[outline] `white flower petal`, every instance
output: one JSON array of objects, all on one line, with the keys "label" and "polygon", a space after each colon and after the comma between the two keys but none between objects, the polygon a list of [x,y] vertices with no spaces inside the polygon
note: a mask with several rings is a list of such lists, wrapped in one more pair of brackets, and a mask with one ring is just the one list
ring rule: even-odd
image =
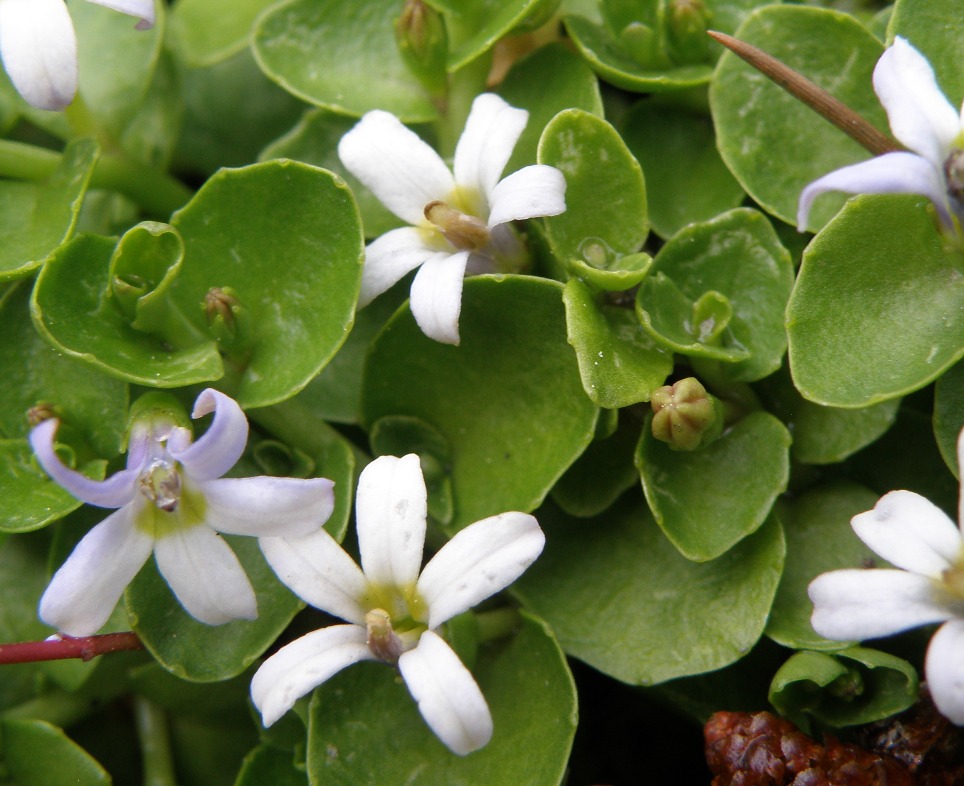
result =
[{"label": "white flower petal", "polygon": [[416,275],[410,291],[410,308],[419,327],[426,336],[442,343],[456,345],[460,344],[459,321],[464,275],[470,252],[462,251],[454,254],[436,254],[423,264]]},{"label": "white flower petal", "polygon": [[54,449],[54,439],[59,423],[55,418],[42,422],[32,429],[29,438],[39,463],[51,478],[71,494],[86,503],[99,507],[118,508],[130,502],[136,493],[135,484],[140,467],[133,467],[120,471],[103,481],[93,480],[67,467],[61,462]]},{"label": "white flower petal", "polygon": [[927,685],[934,702],[940,712],[957,725],[964,725],[964,655],[964,620],[954,619],[943,625],[932,638],[926,655],[925,670]]},{"label": "white flower petal", "polygon": [[403,457],[381,456],[367,465],[359,477],[356,499],[356,512],[357,534],[362,568],[368,581],[375,585],[403,588],[414,586],[421,564],[426,527],[427,495],[418,455],[410,454]]},{"label": "white flower petal", "polygon": [[426,722],[439,739],[454,753],[464,756],[486,745],[491,738],[493,730],[491,715],[485,700],[474,678],[447,643],[431,631],[425,631],[415,648],[405,652],[399,658],[398,667],[409,691],[418,704],[418,708]]},{"label": "white flower petal", "polygon": [[39,607],[39,616],[46,623],[71,636],[87,636],[96,633],[106,622],[125,589],[149,557],[153,546],[153,538],[134,524],[137,505],[129,505],[113,513],[87,533],[54,576],[41,599]]},{"label": "white flower petal", "polygon": [[227,543],[212,530],[202,524],[188,527],[177,527],[159,537],[155,544],[155,558],[160,572],[186,611],[201,622],[210,625],[218,625],[239,619],[251,620],[257,618],[257,604],[253,589],[238,559]]},{"label": "white flower petal", "polygon": [[511,174],[495,186],[491,196],[491,207],[488,222],[490,227],[511,221],[544,216],[553,216],[563,213],[566,209],[565,199],[566,181],[562,172],[555,167],[544,165],[531,165]]},{"label": "white flower petal", "polygon": [[91,0],[89,1],[115,10],[132,16],[139,17],[141,21],[137,24],[137,29],[149,29],[155,22],[155,12],[153,0]]},{"label": "white flower petal", "polygon": [[800,231],[806,231],[811,207],[816,197],[826,192],[837,191],[856,194],[869,193],[902,193],[922,195],[930,199],[946,224],[950,226],[952,222],[947,205],[947,195],[942,174],[923,157],[907,152],[895,152],[879,156],[863,162],[836,170],[809,184],[801,194],[798,207],[797,224]]},{"label": "white flower petal", "polygon": [[452,617],[471,608],[515,581],[541,553],[546,539],[535,518],[527,514],[516,512],[507,512],[475,523],[458,532],[449,542],[445,544],[423,569],[416,588],[429,610],[428,626],[434,629]]},{"label": "white flower petal", "polygon": [[957,459],[958,477],[961,479],[959,497],[958,518],[959,526],[964,525],[964,429],[962,429],[957,441]]},{"label": "white flower petal", "polygon": [[888,493],[880,499],[872,510],[855,516],[852,520],[852,527],[860,539],[876,553],[897,567],[939,580],[943,571],[949,568],[961,557],[962,543],[960,531],[944,512],[925,498],[913,492],[901,490]]},{"label": "white flower petal", "polygon": [[366,114],[339,142],[338,153],[343,165],[368,188],[395,215],[412,225],[425,224],[424,209],[429,202],[448,199],[454,190],[455,182],[450,171],[436,152],[393,115],[385,111],[375,110]]},{"label": "white flower petal", "polygon": [[76,40],[71,20],[63,0],[0,0],[0,51],[5,69],[14,86],[27,102],[36,107],[48,110],[61,110],[72,101],[77,89],[77,63]]},{"label": "white flower petal", "polygon": [[368,588],[366,577],[352,559],[324,529],[298,539],[273,538],[261,538],[259,542],[264,556],[280,580],[304,601],[315,607],[353,623],[364,626],[366,610],[362,603]]},{"label": "white flower petal", "polygon": [[927,577],[899,570],[879,569],[834,571],[820,575],[810,583],[808,591],[815,608],[811,620],[814,630],[822,636],[837,640],[860,640],[890,635],[912,628],[953,618],[954,612],[940,602],[938,585]]},{"label": "white flower petal", "polygon": [[205,498],[204,523],[221,533],[267,537],[300,537],[318,530],[329,519],[334,507],[333,482],[325,478],[300,479],[261,476],[245,478],[217,479],[201,483],[198,488]]},{"label": "white flower petal", "polygon": [[357,662],[375,659],[366,644],[367,632],[365,628],[355,625],[336,625],[309,633],[284,647],[265,661],[252,678],[251,687],[252,700],[262,714],[265,727],[271,726],[289,710],[297,700],[344,668]]},{"label": "white flower petal", "polygon": [[[387,290],[398,281],[440,250],[428,242],[431,238],[432,230],[407,227],[389,231],[371,243],[366,248],[358,306],[362,307]],[[439,245],[444,245],[444,239],[438,232]]]},{"label": "white flower petal", "polygon": [[454,156],[454,170],[455,180],[459,187],[479,194],[487,200],[500,177],[528,120],[528,111],[509,106],[501,97],[491,93],[478,95],[473,102],[465,128],[458,142]]},{"label": "white flower petal", "polygon": [[248,423],[243,411],[233,399],[218,391],[208,387],[196,399],[192,417],[196,419],[214,411],[214,420],[201,438],[183,448],[174,438],[169,441],[168,449],[172,457],[183,464],[189,475],[198,480],[206,480],[220,477],[238,462],[245,449],[248,433]]},{"label": "white flower petal", "polygon": [[905,39],[898,36],[877,62],[873,77],[874,88],[888,115],[889,123],[894,136],[907,147],[925,158],[937,168],[941,168],[953,142],[961,130],[961,124],[956,111],[938,87],[933,69],[925,57]]}]

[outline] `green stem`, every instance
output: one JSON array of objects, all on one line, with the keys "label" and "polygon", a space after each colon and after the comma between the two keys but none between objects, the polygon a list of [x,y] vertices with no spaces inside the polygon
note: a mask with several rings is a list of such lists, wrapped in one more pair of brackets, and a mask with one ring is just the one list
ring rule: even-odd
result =
[{"label": "green stem", "polygon": [[512,607],[506,607],[499,609],[477,613],[476,618],[480,642],[489,641],[506,637],[519,626],[521,619],[518,610]]},{"label": "green stem", "polygon": [[154,704],[141,696],[136,696],[134,700],[134,711],[143,763],[143,786],[177,786],[174,770],[166,713]]},{"label": "green stem", "polygon": [[100,705],[97,700],[60,690],[52,690],[44,695],[0,711],[0,720],[41,720],[62,728],[68,727],[91,714]]}]

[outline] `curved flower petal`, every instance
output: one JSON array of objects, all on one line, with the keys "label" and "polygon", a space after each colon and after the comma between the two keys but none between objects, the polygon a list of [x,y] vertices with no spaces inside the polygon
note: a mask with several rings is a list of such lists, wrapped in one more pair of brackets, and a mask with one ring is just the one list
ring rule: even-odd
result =
[{"label": "curved flower petal", "polygon": [[452,617],[471,608],[515,581],[542,552],[546,540],[535,518],[527,514],[515,512],[507,512],[477,522],[460,531],[440,549],[424,568],[418,581],[417,590],[429,609],[428,627],[434,629]]},{"label": "curved flower petal", "polygon": [[565,198],[566,182],[564,175],[559,169],[546,165],[531,165],[511,174],[496,185],[491,195],[491,206],[488,222],[490,227],[511,221],[535,217],[559,215],[566,210]]},{"label": "curved flower petal", "polygon": [[500,96],[490,93],[480,95],[474,100],[463,132],[457,144],[453,164],[455,180],[460,188],[481,194],[488,201],[528,121],[528,111],[510,106]]},{"label": "curved flower petal", "polygon": [[46,623],[71,636],[87,636],[96,633],[106,622],[125,589],[149,557],[153,546],[153,538],[134,524],[136,505],[130,505],[117,510],[89,531],[55,574],[40,601],[39,616]]},{"label": "curved flower petal", "polygon": [[403,588],[415,585],[421,563],[426,529],[427,495],[419,460],[415,453],[403,457],[381,456],[367,465],[359,477],[356,499],[356,512],[357,533],[362,569],[370,584]]},{"label": "curved flower petal", "polygon": [[913,492],[900,490],[891,492],[880,499],[872,510],[855,516],[852,520],[852,527],[860,539],[876,553],[897,567],[940,580],[942,572],[952,566],[961,555],[962,543],[960,531],[944,512],[925,498]]},{"label": "curved flower petal", "polygon": [[120,471],[103,481],[93,480],[67,467],[61,462],[54,449],[54,437],[59,424],[59,420],[51,419],[42,422],[31,430],[29,439],[39,463],[51,478],[71,494],[86,503],[99,507],[118,508],[130,502],[136,493],[135,484],[140,467],[133,467]]},{"label": "curved flower petal", "polygon": [[493,726],[488,706],[474,678],[447,643],[431,631],[425,631],[415,648],[405,652],[399,658],[398,667],[409,691],[418,704],[419,711],[436,736],[453,752],[463,756],[486,745],[492,736]]},{"label": "curved flower petal", "polygon": [[459,321],[464,275],[470,252],[462,251],[454,254],[436,254],[423,264],[416,275],[410,291],[410,308],[419,327],[425,335],[439,342],[455,345],[460,344]]},{"label": "curved flower petal", "polygon": [[339,142],[338,154],[345,167],[356,177],[395,215],[412,225],[425,224],[424,209],[429,202],[448,199],[456,186],[450,170],[434,150],[390,113],[377,109],[366,114]]},{"label": "curved flower petal", "polygon": [[925,57],[905,39],[898,36],[877,62],[873,76],[874,89],[887,113],[891,129],[895,137],[911,150],[922,156],[938,169],[942,167],[951,145],[961,130],[961,123],[956,111],[938,87],[933,69]]},{"label": "curved flower petal", "polygon": [[151,28],[155,22],[155,12],[153,0],[91,0],[89,1],[126,14],[141,18],[136,28],[141,30]]},{"label": "curved flower petal", "polygon": [[955,724],[964,726],[964,660],[961,655],[964,650],[964,620],[954,619],[943,625],[932,638],[926,655],[925,666],[926,681],[932,698],[939,711]]},{"label": "curved flower petal", "polygon": [[214,411],[214,420],[201,438],[183,447],[172,439],[168,445],[169,454],[182,464],[190,476],[197,480],[206,480],[220,477],[237,463],[244,451],[248,435],[248,423],[245,414],[235,400],[216,390],[208,387],[197,397],[191,417],[196,419]]},{"label": "curved flower petal", "polygon": [[[392,230],[381,236],[366,247],[358,305],[362,307],[387,290],[408,273],[416,268],[442,249],[433,247],[428,242],[434,230],[406,227]],[[441,242],[438,244],[444,246],[445,242],[439,233],[435,232]]]},{"label": "curved flower petal", "polygon": [[1,0],[0,5],[0,51],[5,69],[14,86],[27,102],[36,107],[48,110],[61,110],[72,101],[77,89],[77,55],[75,34],[65,3],[61,0]]},{"label": "curved flower petal", "polygon": [[353,623],[364,626],[367,609],[361,605],[368,588],[366,577],[352,559],[331,536],[326,530],[320,530],[307,536],[295,539],[266,537],[259,540],[262,552],[279,579],[304,601],[315,607]]},{"label": "curved flower petal", "polygon": [[301,479],[260,476],[245,478],[217,479],[203,482],[199,488],[205,499],[204,524],[222,533],[266,537],[302,537],[320,529],[330,516],[334,507],[333,481],[323,478]]},{"label": "curved flower petal", "polygon": [[262,714],[264,726],[271,726],[289,710],[297,700],[344,668],[357,662],[375,659],[366,643],[367,633],[366,628],[355,625],[336,625],[312,632],[287,645],[265,661],[252,678],[251,687],[252,700]]},{"label": "curved flower petal", "polygon": [[224,540],[204,525],[175,528],[156,539],[155,556],[159,570],[186,611],[201,622],[210,625],[218,625],[239,619],[255,619],[257,615],[257,602],[249,580],[237,557]]},{"label": "curved flower petal", "polygon": [[810,583],[808,591],[815,608],[811,620],[814,630],[823,637],[839,640],[859,640],[891,635],[914,627],[947,620],[954,616],[953,610],[939,601],[937,584],[927,577],[899,570],[872,569],[868,570],[839,570],[820,575]]},{"label": "curved flower petal", "polygon": [[799,231],[806,231],[810,209],[817,196],[830,191],[839,191],[856,194],[865,193],[903,193],[923,195],[931,200],[946,225],[953,225],[947,205],[947,196],[941,172],[933,167],[924,157],[907,152],[895,152],[879,156],[863,162],[836,170],[809,184],[801,194],[798,207],[797,223]]}]

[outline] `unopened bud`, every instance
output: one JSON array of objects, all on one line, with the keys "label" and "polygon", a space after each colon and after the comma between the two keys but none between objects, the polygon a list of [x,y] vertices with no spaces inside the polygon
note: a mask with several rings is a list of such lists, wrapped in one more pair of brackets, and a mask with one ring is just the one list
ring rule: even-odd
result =
[{"label": "unopened bud", "polygon": [[421,0],[406,0],[400,15],[396,20],[394,28],[397,46],[405,63],[431,95],[438,97],[444,95],[447,85],[446,61],[448,53],[448,42],[444,20],[440,14]]},{"label": "unopened bud", "polygon": [[440,201],[436,200],[426,205],[424,209],[425,218],[439,229],[446,239],[459,250],[480,251],[489,243],[490,233],[488,227],[478,218],[461,212]]},{"label": "unopened bud", "polygon": [[667,40],[671,55],[677,63],[693,63],[709,60],[709,38],[706,33],[710,26],[713,16],[702,0],[670,0],[667,8],[666,21]]},{"label": "unopened bud", "polygon": [[47,402],[41,402],[28,409],[26,415],[29,426],[32,428],[47,420],[57,417],[59,417],[53,405]]},{"label": "unopened bud", "polygon": [[650,401],[654,414],[651,426],[654,437],[668,444],[672,449],[690,451],[705,445],[721,433],[723,422],[722,404],[709,394],[697,379],[690,377],[679,381],[671,386],[663,386],[652,393]]},{"label": "unopened bud", "polygon": [[859,670],[855,668],[849,668],[846,673],[833,680],[828,687],[829,693],[835,697],[847,701],[851,701],[859,697],[864,693],[865,687],[864,680]]},{"label": "unopened bud", "polygon": [[216,338],[223,341],[230,341],[236,339],[238,332],[238,320],[243,311],[243,308],[233,289],[229,287],[212,287],[205,295],[202,306],[208,323]]}]

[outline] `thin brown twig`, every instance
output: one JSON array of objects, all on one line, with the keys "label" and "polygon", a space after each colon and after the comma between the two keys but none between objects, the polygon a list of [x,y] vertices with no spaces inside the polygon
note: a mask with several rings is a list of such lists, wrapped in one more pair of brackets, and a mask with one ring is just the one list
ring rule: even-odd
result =
[{"label": "thin brown twig", "polygon": [[115,652],[144,649],[144,645],[134,632],[122,632],[75,638],[62,635],[47,640],[0,645],[0,664],[26,663],[53,660],[77,658],[88,661],[98,656]]},{"label": "thin brown twig", "polygon": [[819,114],[875,155],[879,155],[904,149],[900,144],[881,132],[851,108],[777,59],[750,44],[717,31],[707,31],[709,35],[796,98]]}]

